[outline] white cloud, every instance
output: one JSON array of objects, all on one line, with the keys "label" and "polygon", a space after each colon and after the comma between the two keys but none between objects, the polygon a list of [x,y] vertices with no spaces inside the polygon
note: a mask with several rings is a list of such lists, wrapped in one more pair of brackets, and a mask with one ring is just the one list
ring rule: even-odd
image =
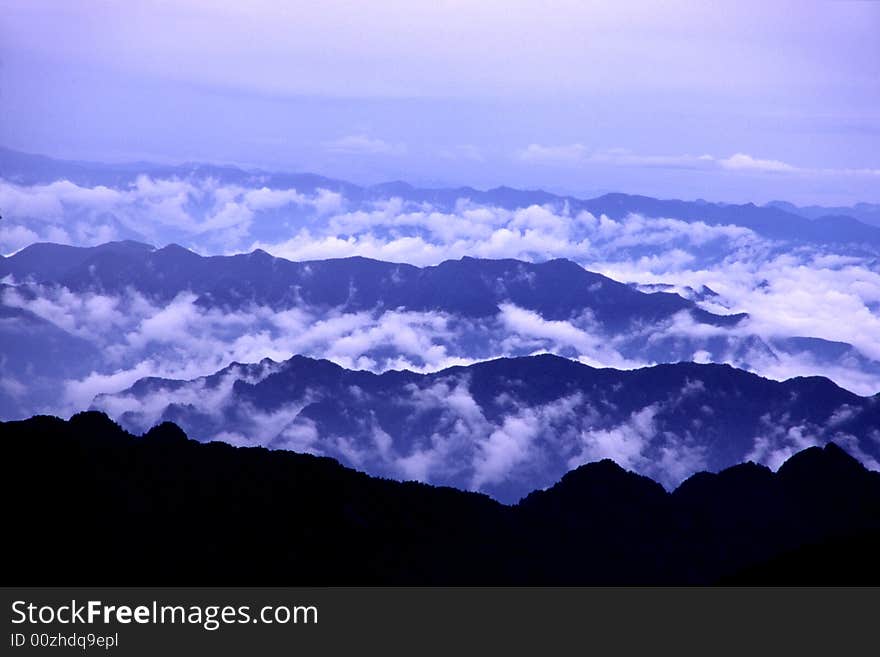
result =
[{"label": "white cloud", "polygon": [[[40,235],[27,227],[22,225],[13,225],[9,227],[5,226],[0,227],[0,244],[7,253],[4,255],[12,255],[19,250],[29,245],[40,241]],[[58,243],[68,243],[69,237],[66,239],[58,240]]]},{"label": "white cloud", "polygon": [[[769,340],[789,336],[806,336],[852,344],[866,357],[880,361],[880,276],[868,256],[856,259],[832,257],[822,248],[805,247],[800,249],[755,251],[750,245],[739,251],[735,250],[717,263],[691,262],[677,263],[641,260],[598,265],[597,270],[616,279],[643,282],[665,282],[699,289],[705,284],[721,296],[701,303],[709,310],[717,312],[748,312],[751,320],[734,334],[747,331]],[[690,328],[680,325],[682,332],[689,332]]]},{"label": "white cloud", "polygon": [[[494,321],[471,327],[447,316],[413,313],[321,314],[303,307],[279,313],[256,306],[234,314],[194,307],[192,296],[179,297],[162,310],[134,294],[118,298],[73,294],[62,289],[39,289],[33,301],[8,292],[6,303],[25,307],[70,332],[99,344],[113,367],[131,368],[149,357],[158,373],[162,359],[191,359],[204,375],[234,360],[284,359],[297,352],[330,359],[344,366],[381,371],[392,367],[428,371],[491,357],[547,351],[564,354],[591,365],[627,368],[648,364],[659,357],[633,356],[629,344],[638,339],[648,346],[683,339],[696,340],[690,352],[677,352],[676,358],[721,360],[776,378],[820,373],[861,394],[871,394],[880,389],[880,367],[873,372],[855,358],[832,364],[803,353],[763,355],[756,351],[736,352],[734,342],[755,335],[768,343],[777,338],[802,335],[852,343],[864,357],[880,360],[880,279],[865,256],[841,255],[825,248],[805,247],[784,250],[744,228],[632,216],[617,220],[535,205],[513,211],[460,202],[454,212],[408,209],[398,200],[373,209],[332,214],[282,244],[251,244],[299,260],[356,255],[427,265],[466,255],[537,260],[565,255],[617,280],[673,284],[677,289],[711,287],[720,295],[700,302],[713,312],[749,312],[751,319],[730,330],[697,323],[686,313],[642,336],[619,335],[609,340],[585,317],[549,322],[535,313],[506,304]],[[245,192],[222,186],[205,197],[263,208],[299,199],[295,192],[258,189]],[[715,338],[733,342],[722,351],[699,342]],[[470,345],[477,338],[483,349],[476,353]],[[647,246],[649,255],[631,256]]]},{"label": "white cloud", "polygon": [[777,160],[763,159],[755,158],[749,155],[741,153],[737,153],[727,158],[718,160],[717,161],[722,168],[736,170],[745,170],[788,173],[797,171],[798,168],[784,162]]},{"label": "white cloud", "polygon": [[638,470],[644,466],[646,461],[645,452],[657,433],[654,419],[660,407],[654,405],[650,405],[633,413],[627,422],[605,429],[588,429],[581,432],[580,439],[582,443],[580,452],[569,459],[568,465],[572,468],[582,464],[607,458],[612,460],[625,469]]},{"label": "white cloud", "polygon": [[655,155],[634,153],[627,149],[619,148],[592,151],[580,143],[561,145],[544,145],[533,143],[516,153],[516,159],[522,162],[556,166],[579,167],[588,165],[597,166],[648,167],[675,169],[710,169],[718,171],[784,174],[797,174],[813,176],[880,176],[880,168],[823,168],[798,166],[776,159],[762,158],[739,152],[727,157],[719,157],[708,154],[696,155],[687,154],[671,155],[667,154]]},{"label": "white cloud", "polygon": [[633,153],[626,149],[610,149],[592,153],[589,158],[590,163],[601,164],[609,164],[617,166],[626,166],[672,168],[703,169],[711,166],[715,158],[709,155],[702,155],[696,156],[688,154],[680,155],[643,155]]},{"label": "white cloud", "polygon": [[0,206],[4,214],[4,224],[0,232],[0,250],[10,252],[37,241],[90,245],[98,244],[124,237],[138,239],[163,245],[175,241],[199,244],[209,250],[240,248],[250,234],[253,222],[261,216],[298,207],[318,217],[342,209],[342,197],[336,192],[320,189],[310,196],[293,189],[248,188],[235,185],[222,185],[212,178],[174,179],[155,179],[141,174],[129,187],[117,189],[81,186],[65,180],[40,185],[22,186],[0,179]]},{"label": "white cloud", "polygon": [[591,366],[629,369],[644,366],[646,362],[631,360],[624,357],[613,347],[609,340],[590,317],[580,317],[577,327],[573,322],[557,320],[545,320],[538,313],[521,308],[509,303],[500,304],[499,316],[505,335],[502,345],[511,350],[521,344],[521,340],[526,339],[525,346],[535,351],[546,349],[552,353],[559,353],[568,348],[574,349],[580,361]]},{"label": "white cloud", "polygon": [[559,164],[570,165],[582,162],[587,157],[589,150],[582,144],[578,143],[566,145],[562,145],[548,146],[532,143],[524,149],[518,152],[517,156],[519,160],[527,162],[535,162],[543,164]]},{"label": "white cloud", "polygon": [[[210,179],[163,180],[140,176],[128,189],[82,188],[67,182],[24,187],[0,181],[0,191],[21,216],[5,210],[2,246],[11,250],[37,238],[76,243],[103,241],[129,229],[154,237],[172,229],[207,250],[239,244],[298,260],[358,255],[426,266],[467,255],[537,261],[564,256],[623,282],[672,284],[677,289],[710,287],[720,294],[699,303],[712,312],[749,312],[750,320],[728,330],[697,323],[687,313],[641,337],[647,347],[694,341],[689,353],[683,346],[674,358],[724,361],[779,379],[794,375],[823,374],[862,395],[880,390],[880,370],[866,361],[880,361],[880,282],[872,256],[823,247],[792,247],[767,240],[740,226],[631,215],[616,220],[549,204],[509,210],[460,199],[450,210],[393,199],[350,210],[340,194],[323,190],[307,195],[292,189],[226,185]],[[297,352],[331,359],[342,365],[379,371],[395,367],[429,371],[501,355],[551,351],[597,366],[634,367],[658,359],[632,355],[629,344],[639,336],[624,335],[606,339],[586,317],[551,322],[530,311],[504,305],[497,319],[471,327],[454,318],[410,313],[321,314],[305,308],[274,314],[266,307],[225,314],[194,307],[192,297],[179,297],[163,310],[134,295],[113,298],[41,288],[33,301],[9,293],[5,302],[27,308],[73,334],[91,340],[103,349],[108,367],[130,369],[147,359],[155,372],[171,371],[161,362],[190,358],[200,375],[215,370],[232,360],[257,361],[266,356],[282,360]],[[833,363],[805,352],[763,355],[754,349],[737,351],[735,342],[755,335],[766,343],[790,336],[807,336],[850,343],[858,350],[855,355]],[[264,217],[287,239],[255,239]],[[478,337],[483,350],[476,353],[467,341]],[[613,158],[635,157],[627,152],[612,152]]]},{"label": "white cloud", "polygon": [[324,148],[329,152],[337,154],[354,155],[401,155],[406,153],[406,145],[401,143],[393,144],[377,138],[372,138],[362,134],[354,134],[341,137],[324,143]]},{"label": "white cloud", "polygon": [[496,428],[483,440],[479,443],[479,453],[475,460],[472,487],[477,490],[488,484],[499,484],[509,478],[513,469],[521,463],[529,459],[533,441],[541,430],[540,420],[534,413],[523,412],[516,416],[505,418],[501,426]]}]

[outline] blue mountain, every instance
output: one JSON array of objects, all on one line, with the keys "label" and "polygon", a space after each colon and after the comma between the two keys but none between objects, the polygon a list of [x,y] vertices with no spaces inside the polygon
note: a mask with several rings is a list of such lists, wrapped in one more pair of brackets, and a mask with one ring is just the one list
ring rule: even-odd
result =
[{"label": "blue mountain", "polygon": [[176,165],[160,165],[144,162],[121,164],[106,164],[59,160],[0,148],[0,177],[19,184],[32,185],[64,179],[86,186],[102,185],[119,188],[131,185],[140,174],[158,178],[210,178],[224,184],[298,190],[311,193],[323,189],[341,193],[349,209],[361,208],[364,203],[396,197],[416,204],[429,203],[441,209],[452,210],[459,199],[510,209],[547,204],[560,208],[566,206],[574,212],[585,210],[597,216],[604,214],[613,218],[621,218],[631,213],[693,221],[701,221],[713,225],[731,224],[746,227],[765,237],[795,242],[880,246],[880,228],[875,220],[877,208],[862,204],[849,208],[829,208],[818,212],[811,208],[800,208],[781,202],[773,202],[764,206],[653,198],[639,195],[612,193],[589,199],[557,195],[541,190],[521,190],[503,186],[487,190],[477,190],[469,187],[430,189],[417,188],[400,181],[370,186],[362,186],[309,173],[283,173],[254,169],[196,163]]},{"label": "blue mountain", "polygon": [[317,261],[295,262],[273,257],[260,250],[241,255],[203,257],[175,244],[158,249],[134,242],[116,242],[86,249],[50,244],[34,244],[0,262],[0,277],[12,274],[18,280],[61,285],[73,291],[119,294],[131,288],[157,300],[167,301],[184,291],[197,293],[201,305],[235,310],[254,303],[280,309],[303,305],[320,308],[339,308],[349,311],[396,309],[415,311],[440,311],[467,317],[486,317],[498,314],[500,303],[510,303],[539,313],[546,319],[566,319],[589,310],[606,329],[622,329],[632,325],[658,322],[686,310],[699,322],[726,327],[745,319],[745,315],[718,315],[702,310],[693,302],[671,293],[644,293],[563,259],[534,263],[512,260],[487,260],[467,257],[424,268],[357,257]]},{"label": "blue mountain", "polygon": [[837,440],[874,467],[880,459],[880,445],[874,436],[880,423],[880,397],[863,399],[818,376],[775,382],[725,365],[669,364],[629,371],[597,369],[560,357],[545,355],[485,362],[425,375],[396,370],[379,374],[344,369],[330,362],[296,356],[282,363],[233,364],[211,376],[189,381],[145,379],[117,395],[98,396],[95,409],[116,409],[120,424],[139,433],[158,421],[173,421],[198,440],[221,439],[327,455],[372,474],[480,490],[508,503],[547,486],[577,463],[611,456],[636,471],[673,486],[700,469],[718,470],[748,459],[775,464],[801,448]]}]

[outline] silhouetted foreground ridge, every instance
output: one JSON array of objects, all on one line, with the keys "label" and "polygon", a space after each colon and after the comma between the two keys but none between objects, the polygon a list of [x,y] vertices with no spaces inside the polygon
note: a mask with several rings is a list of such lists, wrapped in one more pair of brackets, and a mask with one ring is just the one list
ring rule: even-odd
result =
[{"label": "silhouetted foreground ridge", "polygon": [[695,474],[671,494],[650,479],[625,471],[609,460],[585,465],[565,475],[554,487],[530,494],[515,506],[506,506],[480,494],[372,478],[328,459],[286,452],[191,441],[174,424],[164,423],[141,437],[131,436],[101,413],[76,414],[69,422],[47,416],[0,424],[3,447],[3,514],[7,529],[7,584],[154,585],[234,584],[299,585],[423,583],[428,584],[588,584],[756,582],[775,583],[879,583],[876,556],[880,541],[880,473],[869,471],[834,444],[806,450],[790,458],[777,473],[749,462],[714,474]]}]

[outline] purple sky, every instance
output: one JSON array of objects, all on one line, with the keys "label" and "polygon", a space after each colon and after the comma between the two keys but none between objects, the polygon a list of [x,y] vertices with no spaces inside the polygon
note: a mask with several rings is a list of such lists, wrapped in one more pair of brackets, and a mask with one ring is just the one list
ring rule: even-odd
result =
[{"label": "purple sky", "polygon": [[0,0],[0,145],[62,157],[105,160],[220,161],[321,173],[365,183],[401,178],[420,185],[508,185],[589,194],[612,190],[671,197],[760,202],[780,198],[800,203],[880,202],[880,3],[626,3],[471,1],[286,2],[198,2],[62,3],[39,0]]}]

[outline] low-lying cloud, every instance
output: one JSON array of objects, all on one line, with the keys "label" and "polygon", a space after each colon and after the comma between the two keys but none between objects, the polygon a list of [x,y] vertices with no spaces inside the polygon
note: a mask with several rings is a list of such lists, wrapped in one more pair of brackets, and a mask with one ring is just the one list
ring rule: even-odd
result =
[{"label": "low-lying cloud", "polygon": [[312,194],[302,194],[293,189],[275,189],[222,184],[214,178],[156,179],[141,174],[131,185],[119,189],[103,186],[81,186],[66,180],[43,184],[24,186],[0,179],[0,204],[6,220],[0,230],[0,249],[9,253],[36,241],[50,241],[63,244],[92,245],[123,238],[138,239],[153,243],[181,242],[201,250],[222,252],[246,242],[257,216],[279,211],[299,210],[317,216],[338,210],[343,200],[337,192],[318,190]]},{"label": "low-lying cloud", "polygon": [[[483,491],[510,502],[536,488],[552,484],[567,470],[608,457],[623,467],[649,476],[671,489],[696,472],[726,467],[746,458],[776,468],[795,452],[833,439],[871,468],[880,468],[876,459],[848,427],[865,410],[843,405],[824,420],[793,419],[785,406],[769,410],[750,429],[749,418],[733,434],[715,424],[715,412],[724,414],[723,422],[730,422],[731,409],[699,380],[686,380],[682,386],[666,392],[648,391],[646,403],[632,405],[615,390],[573,390],[542,401],[533,400],[527,381],[513,380],[489,398],[474,391],[469,372],[453,372],[388,388],[374,382],[331,391],[318,379],[304,379],[311,386],[261,407],[235,393],[234,381],[259,382],[283,373],[285,364],[266,363],[250,366],[235,366],[220,376],[181,383],[154,384],[137,392],[100,397],[96,406],[120,418],[127,427],[141,431],[164,418],[170,403],[187,409],[171,416],[193,435],[203,440],[217,439],[240,445],[260,445],[275,449],[292,449],[335,458],[348,465],[379,475]],[[309,411],[326,403],[339,404],[345,418]],[[723,436],[727,446],[722,454],[710,446]]]},{"label": "low-lying cloud", "polygon": [[[551,321],[507,303],[492,320],[475,325],[457,317],[400,311],[322,314],[304,307],[277,313],[257,306],[235,313],[204,310],[186,293],[162,309],[139,296],[75,295],[63,289],[37,288],[33,299],[7,289],[3,303],[28,309],[66,331],[96,344],[104,353],[105,367],[81,387],[90,394],[140,375],[180,375],[186,362],[187,374],[209,374],[233,361],[256,362],[265,357],[282,359],[296,353],[328,358],[344,366],[382,371],[401,367],[427,371],[499,356],[553,351],[595,366],[627,368],[676,359],[727,362],[777,379],[819,373],[862,395],[880,391],[880,273],[875,252],[824,246],[795,246],[767,240],[745,227],[633,214],[617,219],[573,211],[564,204],[507,209],[463,199],[446,208],[394,198],[355,204],[332,190],[313,191],[224,184],[212,178],[158,179],[140,175],[128,188],[84,187],[65,181],[27,187],[0,180],[0,205],[4,212],[0,248],[11,251],[39,239],[88,245],[120,237],[133,237],[161,244],[170,237],[208,254],[261,248],[274,255],[299,260],[360,256],[424,266],[466,256],[540,261],[562,256],[617,280],[643,285],[664,284],[687,295],[706,286],[718,294],[697,298],[698,305],[717,313],[747,312],[750,319],[728,329],[697,323],[685,312],[664,325],[645,327],[644,334],[602,335],[586,316]],[[783,345],[778,341],[803,336],[851,344],[855,351],[819,357],[823,348]],[[738,155],[723,161],[734,167],[779,165]],[[87,392],[69,392],[70,404],[88,403]],[[633,351],[636,340],[654,352]]]}]

